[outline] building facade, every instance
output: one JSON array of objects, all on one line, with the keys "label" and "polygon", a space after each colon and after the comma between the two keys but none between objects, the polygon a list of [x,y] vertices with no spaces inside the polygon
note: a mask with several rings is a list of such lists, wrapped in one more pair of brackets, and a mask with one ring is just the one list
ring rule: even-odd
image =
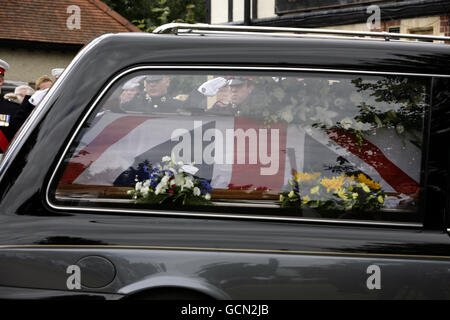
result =
[{"label": "building facade", "polygon": [[341,0],[208,0],[209,12],[207,16],[211,24],[240,24],[262,26],[338,29],[344,30],[363,31],[381,31],[410,34],[418,34],[440,36],[450,36],[450,0],[401,0],[393,1]]},{"label": "building facade", "polygon": [[94,38],[106,33],[129,32],[141,32],[133,24],[121,16],[99,0],[60,0],[56,1],[36,0],[24,0],[20,1],[0,0],[0,59],[6,60],[11,67],[4,78],[8,81],[19,81],[33,85],[36,79],[43,75],[51,75],[51,69],[56,68],[65,68],[71,61],[80,49]]}]

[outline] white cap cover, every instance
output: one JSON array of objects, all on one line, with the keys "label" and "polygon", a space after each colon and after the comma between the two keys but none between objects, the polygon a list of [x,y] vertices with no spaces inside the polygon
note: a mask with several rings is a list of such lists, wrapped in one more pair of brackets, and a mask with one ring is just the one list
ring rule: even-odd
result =
[{"label": "white cap cover", "polygon": [[227,80],[221,77],[220,77],[213,79],[206,82],[201,85],[198,89],[198,91],[204,95],[208,96],[212,96],[216,95],[219,89],[223,87],[227,84]]},{"label": "white cap cover", "polygon": [[5,71],[9,70],[9,64],[5,61],[0,59],[0,75],[4,76],[5,72]]},{"label": "white cap cover", "polygon": [[135,80],[137,79],[132,79],[128,81],[122,86],[122,90],[132,90],[138,87],[139,87],[140,83]]},{"label": "white cap cover", "polygon": [[46,89],[37,91],[30,97],[29,102],[35,106],[37,106],[41,101],[47,93],[49,89],[50,88],[46,88]]},{"label": "white cap cover", "polygon": [[65,70],[62,68],[55,68],[54,70],[53,68],[51,72],[53,77],[58,78],[59,78],[59,77],[62,73]]}]

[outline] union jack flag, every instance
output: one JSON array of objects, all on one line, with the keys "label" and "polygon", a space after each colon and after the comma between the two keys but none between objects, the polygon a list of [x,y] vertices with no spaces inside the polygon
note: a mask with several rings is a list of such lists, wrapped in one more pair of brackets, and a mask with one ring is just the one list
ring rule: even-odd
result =
[{"label": "union jack flag", "polygon": [[[133,115],[108,112],[96,118],[84,132],[73,155],[69,160],[60,182],[64,184],[99,185],[134,185],[134,174],[139,166],[145,163],[154,165],[161,162],[162,157],[173,154],[180,160],[193,161],[199,170],[196,175],[211,182],[212,187],[216,189],[241,189],[282,190],[286,187],[294,172],[320,172],[328,176],[338,158],[351,172],[362,172],[379,183],[386,192],[413,194],[418,190],[420,177],[421,150],[408,140],[400,138],[393,130],[382,128],[376,130],[376,134],[369,135],[359,142],[353,134],[342,130],[305,128],[298,124],[274,123],[268,127],[264,122],[242,117],[212,116],[148,115]],[[239,142],[238,133],[246,134],[245,139]]]}]

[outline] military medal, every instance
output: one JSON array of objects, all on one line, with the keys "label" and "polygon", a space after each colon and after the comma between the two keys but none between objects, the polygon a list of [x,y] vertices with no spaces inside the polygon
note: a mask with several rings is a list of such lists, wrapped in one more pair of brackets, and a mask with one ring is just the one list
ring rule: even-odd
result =
[{"label": "military medal", "polygon": [[8,127],[9,125],[10,119],[10,115],[2,114],[0,114],[0,126]]}]

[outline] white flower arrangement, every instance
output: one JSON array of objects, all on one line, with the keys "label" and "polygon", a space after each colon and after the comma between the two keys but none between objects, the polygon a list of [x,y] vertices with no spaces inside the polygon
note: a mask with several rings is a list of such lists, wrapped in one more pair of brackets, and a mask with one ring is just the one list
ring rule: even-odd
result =
[{"label": "white flower arrangement", "polygon": [[199,170],[192,164],[185,164],[182,162],[175,163],[174,157],[166,156],[162,158],[162,163],[154,167],[146,168],[148,179],[144,181],[136,181],[134,190],[130,190],[128,194],[132,195],[134,199],[140,202],[157,204],[168,203],[187,205],[211,205],[211,195],[212,187],[208,181],[193,177]]}]

